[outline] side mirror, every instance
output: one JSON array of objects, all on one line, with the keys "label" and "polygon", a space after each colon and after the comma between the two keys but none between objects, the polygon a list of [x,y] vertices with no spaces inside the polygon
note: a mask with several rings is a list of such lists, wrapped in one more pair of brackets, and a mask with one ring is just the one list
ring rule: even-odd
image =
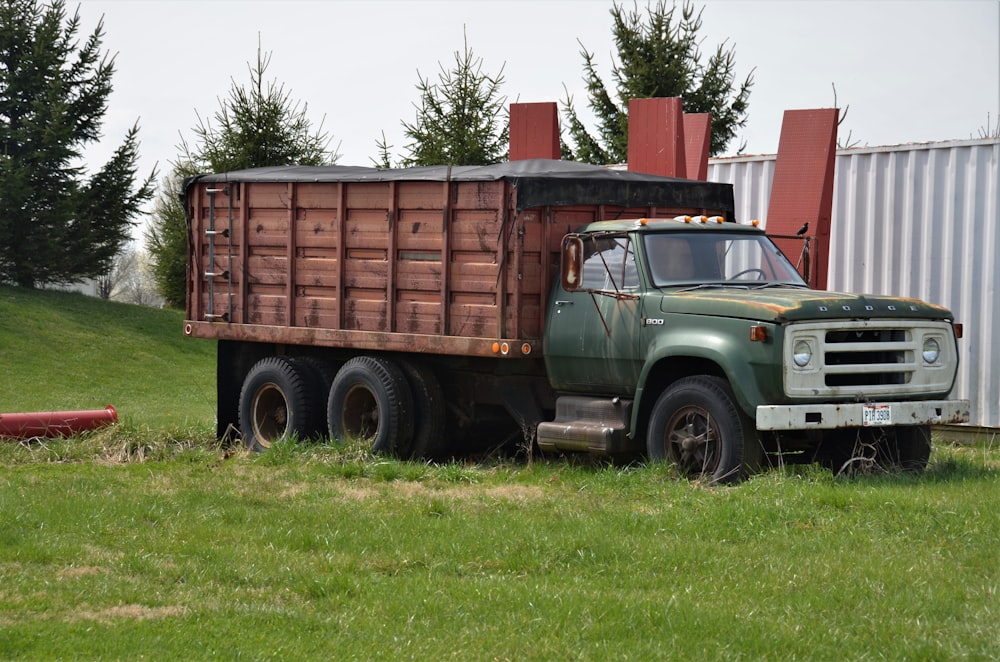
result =
[{"label": "side mirror", "polygon": [[565,235],[562,241],[560,272],[560,282],[563,289],[568,292],[573,292],[580,289],[582,280],[583,256],[584,251],[583,240],[577,235]]}]

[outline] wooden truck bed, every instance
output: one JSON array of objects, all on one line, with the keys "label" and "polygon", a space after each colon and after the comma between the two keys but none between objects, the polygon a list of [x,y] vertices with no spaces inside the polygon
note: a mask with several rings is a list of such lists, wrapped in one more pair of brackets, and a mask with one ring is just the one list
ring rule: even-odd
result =
[{"label": "wooden truck bed", "polygon": [[487,356],[498,354],[495,345],[504,342],[516,349],[502,356],[521,356],[540,346],[548,290],[558,267],[558,252],[562,235],[594,220],[689,213],[733,216],[732,190],[728,185],[663,178],[559,161],[533,160],[478,167],[444,167],[385,170],[336,166],[266,168],[192,178],[184,185],[189,237],[188,284],[185,331],[189,336],[274,343]]}]

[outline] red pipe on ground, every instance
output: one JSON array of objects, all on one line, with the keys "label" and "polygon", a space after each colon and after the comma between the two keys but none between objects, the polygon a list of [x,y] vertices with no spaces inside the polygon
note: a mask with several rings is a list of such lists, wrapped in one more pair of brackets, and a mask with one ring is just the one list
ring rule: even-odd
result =
[{"label": "red pipe on ground", "polygon": [[95,429],[102,426],[117,423],[118,417],[115,408],[109,404],[104,410],[90,410],[51,412],[11,413],[0,414],[0,438],[8,438],[23,439],[35,437],[47,437],[70,436],[83,431]]}]

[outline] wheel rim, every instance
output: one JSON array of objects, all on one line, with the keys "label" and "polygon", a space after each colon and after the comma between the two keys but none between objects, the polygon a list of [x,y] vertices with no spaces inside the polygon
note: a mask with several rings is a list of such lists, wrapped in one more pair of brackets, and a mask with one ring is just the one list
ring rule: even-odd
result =
[{"label": "wheel rim", "polygon": [[344,433],[353,438],[371,439],[377,437],[379,426],[379,405],[374,393],[364,386],[354,386],[345,394],[340,418]]},{"label": "wheel rim", "polygon": [[668,422],[666,429],[666,448],[669,459],[676,465],[683,474],[690,476],[714,474],[719,465],[721,445],[721,436],[718,425],[706,409],[692,405],[681,408],[675,412]]},{"label": "wheel rim", "polygon": [[288,427],[288,405],[286,396],[283,390],[274,383],[268,383],[261,386],[256,393],[253,401],[252,412],[252,421],[254,437],[262,447],[269,448],[272,441],[280,438],[286,434]]}]

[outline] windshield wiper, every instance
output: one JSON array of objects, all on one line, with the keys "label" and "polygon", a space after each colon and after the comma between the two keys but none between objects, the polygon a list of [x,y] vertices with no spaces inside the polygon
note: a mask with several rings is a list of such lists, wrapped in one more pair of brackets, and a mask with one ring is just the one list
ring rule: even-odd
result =
[{"label": "windshield wiper", "polygon": [[728,283],[722,282],[714,282],[712,283],[704,283],[685,287],[676,291],[683,292],[692,291],[702,289],[725,289],[729,288],[746,289],[750,289],[750,286],[745,284]]},{"label": "windshield wiper", "polygon": [[756,290],[781,287],[787,287],[799,289],[809,289],[809,285],[789,282],[769,282],[756,285],[747,283],[727,282],[712,282],[686,286],[676,291],[681,292],[685,292],[703,289],[733,289]]},{"label": "windshield wiper", "polygon": [[809,289],[809,285],[789,282],[770,282],[755,287],[752,289],[764,289],[776,287],[788,287],[800,289]]}]

